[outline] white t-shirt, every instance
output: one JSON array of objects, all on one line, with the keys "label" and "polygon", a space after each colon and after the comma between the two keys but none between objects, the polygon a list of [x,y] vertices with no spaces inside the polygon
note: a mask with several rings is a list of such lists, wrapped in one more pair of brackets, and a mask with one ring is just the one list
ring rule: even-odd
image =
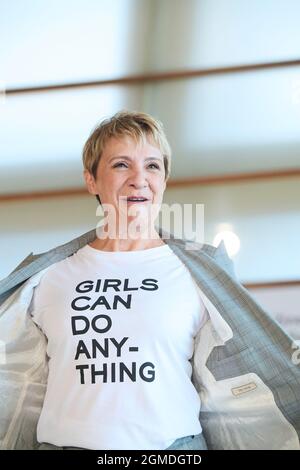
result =
[{"label": "white t-shirt", "polygon": [[199,422],[200,398],[191,380],[192,368],[189,360],[193,354],[195,336],[207,318],[205,308],[197,291],[196,284],[188,270],[168,245],[138,251],[118,252],[100,251],[87,244],[71,256],[50,266],[35,289],[29,312],[48,338],[49,374],[46,394],[37,430],[38,441],[51,443],[60,446],[72,446],[93,449],[164,449],[171,445],[177,438],[200,433],[202,428]]}]

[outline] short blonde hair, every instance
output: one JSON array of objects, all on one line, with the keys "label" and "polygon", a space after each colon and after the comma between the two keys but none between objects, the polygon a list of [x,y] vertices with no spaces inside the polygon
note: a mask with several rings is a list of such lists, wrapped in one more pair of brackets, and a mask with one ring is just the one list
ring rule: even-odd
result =
[{"label": "short blonde hair", "polygon": [[[165,181],[167,181],[170,175],[171,165],[171,149],[164,131],[162,123],[146,113],[124,110],[117,113],[111,117],[104,120],[93,130],[84,146],[82,156],[84,169],[89,171],[96,179],[98,165],[106,143],[111,137],[120,138],[127,136],[133,138],[137,143],[141,142],[145,143],[148,138],[159,148],[163,156],[165,175]],[[100,202],[98,195],[96,199]]]}]

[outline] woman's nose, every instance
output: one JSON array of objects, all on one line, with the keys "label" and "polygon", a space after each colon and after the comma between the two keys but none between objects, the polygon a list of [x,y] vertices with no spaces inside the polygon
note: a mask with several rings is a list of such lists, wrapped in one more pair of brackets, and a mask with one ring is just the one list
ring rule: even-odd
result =
[{"label": "woman's nose", "polygon": [[138,170],[133,171],[130,177],[130,185],[134,185],[136,187],[143,187],[147,185],[147,176],[145,171],[137,169]]}]

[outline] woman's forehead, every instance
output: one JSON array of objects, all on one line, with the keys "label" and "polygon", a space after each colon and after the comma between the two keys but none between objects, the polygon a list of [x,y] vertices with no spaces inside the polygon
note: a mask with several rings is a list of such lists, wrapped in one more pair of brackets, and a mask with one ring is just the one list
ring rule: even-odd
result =
[{"label": "woman's forehead", "polygon": [[129,136],[124,136],[116,138],[112,136],[106,143],[103,150],[103,155],[110,159],[111,157],[120,155],[121,156],[130,156],[131,153],[138,153],[142,151],[145,156],[149,156],[150,153],[157,157],[161,156],[161,152],[159,148],[155,142],[150,138],[146,137],[144,143],[141,139],[137,141],[133,138]]}]

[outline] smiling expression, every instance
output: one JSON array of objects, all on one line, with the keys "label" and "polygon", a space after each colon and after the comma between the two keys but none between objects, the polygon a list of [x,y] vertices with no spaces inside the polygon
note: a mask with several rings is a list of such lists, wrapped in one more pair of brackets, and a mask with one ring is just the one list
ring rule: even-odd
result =
[{"label": "smiling expression", "polygon": [[127,202],[129,208],[132,205],[139,206],[160,205],[162,203],[163,195],[166,187],[164,162],[162,154],[160,150],[155,144],[148,140],[145,143],[141,142],[137,144],[132,138],[126,136],[118,139],[114,137],[110,138],[105,146],[100,159],[97,170],[96,179],[85,169],[84,174],[89,192],[94,195],[98,194],[102,204],[109,204],[113,205],[118,215],[122,209],[122,202],[127,201],[127,197],[142,197],[147,199],[146,201],[133,203]]}]

